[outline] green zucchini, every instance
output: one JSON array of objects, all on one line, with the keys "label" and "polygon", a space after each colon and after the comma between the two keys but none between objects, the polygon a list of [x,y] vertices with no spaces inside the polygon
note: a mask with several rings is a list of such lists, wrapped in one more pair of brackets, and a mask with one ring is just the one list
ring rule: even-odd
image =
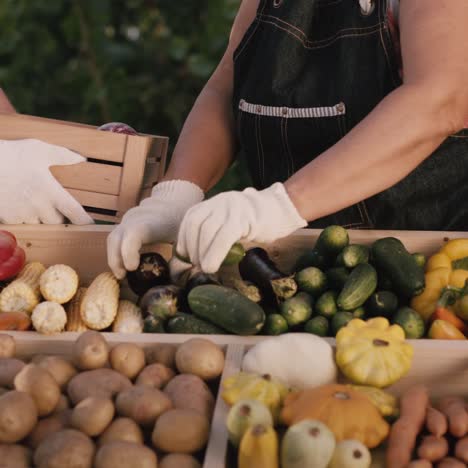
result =
[{"label": "green zucchini", "polygon": [[323,337],[327,337],[329,330],[329,324],[328,319],[322,316],[316,316],[306,322],[304,326],[304,332],[314,334]]},{"label": "green zucchini", "polygon": [[319,269],[315,267],[309,267],[304,269],[297,272],[295,276],[295,281],[299,289],[308,293],[315,297],[319,296],[323,292],[327,289],[327,278],[325,274]]},{"label": "green zucchini", "polygon": [[313,299],[307,292],[300,292],[291,298],[285,300],[280,306],[281,315],[285,318],[289,326],[293,327],[305,322],[311,317],[313,310]]},{"label": "green zucchini", "polygon": [[329,287],[335,290],[339,291],[343,288],[345,283],[349,276],[350,272],[346,267],[334,267],[324,271],[327,278]]},{"label": "green zucchini", "polygon": [[361,263],[368,263],[369,259],[369,249],[367,246],[359,244],[350,244],[341,251],[337,257],[335,262],[337,266],[343,266],[351,269],[355,267]]},{"label": "green zucchini", "polygon": [[344,286],[337,299],[337,307],[346,311],[351,311],[364,304],[365,302],[375,290],[377,285],[377,271],[369,264],[364,263],[360,264],[352,270]]},{"label": "green zucchini", "polygon": [[201,285],[192,289],[188,295],[188,299],[189,307],[195,315],[212,323],[232,333],[240,335],[254,335],[260,332],[263,326],[265,319],[265,314],[262,308],[257,304],[253,302],[240,293],[230,288],[217,285]]},{"label": "green zucchini", "polygon": [[286,319],[282,315],[278,314],[271,314],[266,316],[265,324],[262,329],[262,335],[270,335],[274,336],[289,332],[288,331],[288,324]]},{"label": "green zucchini", "polygon": [[335,225],[331,225],[322,230],[317,240],[315,245],[315,249],[326,257],[336,257],[349,243],[349,236],[347,230],[341,226]]},{"label": "green zucchini", "polygon": [[329,318],[333,316],[338,310],[337,306],[336,301],[338,294],[334,291],[325,291],[317,300],[315,306],[315,312],[319,315]]},{"label": "green zucchini", "polygon": [[304,252],[297,260],[294,269],[295,271],[299,271],[308,267],[315,267],[323,270],[327,265],[328,263],[324,255],[321,254],[317,249],[311,249]]},{"label": "green zucchini", "polygon": [[398,239],[391,237],[376,240],[371,247],[372,257],[376,267],[388,276],[393,286],[393,290],[399,295],[406,297],[411,297],[419,294],[423,292],[425,285],[424,271],[420,266],[415,259],[406,249],[402,242]]},{"label": "green zucchini", "polygon": [[384,317],[389,318],[393,316],[396,311],[398,307],[398,297],[391,291],[380,290],[373,293],[366,302],[366,306],[368,311],[371,316],[378,317]]},{"label": "green zucchini", "polygon": [[169,319],[166,325],[167,330],[169,333],[186,334],[227,334],[224,330],[214,325],[191,314],[183,313],[177,313],[176,316]]}]

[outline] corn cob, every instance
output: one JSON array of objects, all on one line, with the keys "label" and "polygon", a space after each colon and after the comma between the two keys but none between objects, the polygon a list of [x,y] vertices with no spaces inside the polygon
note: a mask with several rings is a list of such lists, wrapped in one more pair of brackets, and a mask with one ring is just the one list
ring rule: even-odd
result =
[{"label": "corn cob", "polygon": [[46,268],[39,262],[33,262],[26,265],[16,279],[1,291],[0,296],[0,311],[7,312],[25,312],[30,313],[40,301],[40,289],[39,284],[40,278]]},{"label": "corn cob", "polygon": [[84,323],[90,328],[96,330],[101,330],[110,326],[116,317],[119,300],[119,285],[115,277],[108,271],[97,276],[91,284],[85,293],[81,304],[80,311],[81,317]]},{"label": "corn cob", "polygon": [[80,310],[81,303],[87,288],[80,287],[75,295],[69,304],[67,311],[67,318],[66,331],[75,332],[80,332],[85,331],[89,329],[83,321],[81,317]]},{"label": "corn cob", "polygon": [[141,309],[136,305],[132,302],[127,300],[120,300],[118,309],[116,317],[113,323],[113,332],[122,333],[139,333],[143,332],[143,319]]},{"label": "corn cob", "polygon": [[69,266],[58,264],[50,267],[40,276],[40,291],[45,300],[63,304],[71,300],[77,291],[79,280],[78,276],[74,269]]},{"label": "corn cob", "polygon": [[66,313],[62,305],[54,302],[45,301],[35,307],[32,313],[31,318],[34,329],[40,333],[49,335],[58,333],[64,330],[67,320]]}]

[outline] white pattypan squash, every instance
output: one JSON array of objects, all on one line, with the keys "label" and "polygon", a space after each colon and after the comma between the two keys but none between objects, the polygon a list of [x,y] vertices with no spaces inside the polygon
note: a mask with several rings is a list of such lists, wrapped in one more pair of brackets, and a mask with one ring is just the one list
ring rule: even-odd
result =
[{"label": "white pattypan squash", "polygon": [[242,371],[263,375],[268,374],[291,388],[298,389],[308,388],[337,382],[337,367],[335,363],[333,349],[329,343],[318,336],[306,333],[290,333],[275,337],[269,338],[257,344],[248,351],[244,357],[242,365]]},{"label": "white pattypan squash", "polygon": [[328,468],[369,468],[372,462],[370,453],[367,447],[358,440],[343,440],[336,445],[333,455]]}]

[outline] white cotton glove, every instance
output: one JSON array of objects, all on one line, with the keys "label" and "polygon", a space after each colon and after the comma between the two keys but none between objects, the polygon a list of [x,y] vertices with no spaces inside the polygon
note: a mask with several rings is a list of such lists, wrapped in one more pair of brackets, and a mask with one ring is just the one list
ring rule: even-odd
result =
[{"label": "white cotton glove", "polygon": [[180,180],[173,180],[159,183],[153,189],[151,197],[142,201],[139,206],[131,209],[124,215],[120,224],[110,234],[107,241],[108,263],[114,274],[118,279],[122,279],[126,274],[126,270],[133,271],[139,266],[140,248],[145,244],[156,242],[175,242],[180,223],[184,215],[189,208],[203,200],[204,194],[201,188],[191,182]]},{"label": "white cotton glove", "polygon": [[231,247],[236,242],[240,240],[253,241],[267,243],[286,236],[298,229],[306,226],[307,222],[301,217],[288,195],[283,184],[276,183],[261,192],[249,187],[243,191],[232,191],[220,194],[191,208],[186,214],[180,227],[176,249],[179,255],[190,259],[191,263],[199,267],[206,273],[216,273]]},{"label": "white cotton glove", "polygon": [[83,162],[85,158],[65,148],[33,139],[23,140],[0,140],[0,222],[10,224],[36,224],[40,223],[49,224],[62,224],[65,217],[75,224],[92,224],[93,220],[82,207],[62,186],[53,176],[49,169],[50,166],[75,164]]}]

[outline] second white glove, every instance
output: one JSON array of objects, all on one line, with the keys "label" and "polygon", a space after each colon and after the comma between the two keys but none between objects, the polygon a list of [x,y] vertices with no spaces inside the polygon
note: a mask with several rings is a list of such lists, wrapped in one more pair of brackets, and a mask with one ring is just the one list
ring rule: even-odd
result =
[{"label": "second white glove", "polygon": [[239,240],[254,241],[267,243],[286,236],[299,229],[307,226],[307,221],[302,218],[289,197],[283,184],[276,183],[268,188],[261,191],[250,188],[240,191],[232,191],[220,194],[191,208],[186,214],[181,224],[178,237],[177,248],[178,255],[189,258],[194,265],[199,266],[205,273],[213,273],[217,271],[232,245]]}]

